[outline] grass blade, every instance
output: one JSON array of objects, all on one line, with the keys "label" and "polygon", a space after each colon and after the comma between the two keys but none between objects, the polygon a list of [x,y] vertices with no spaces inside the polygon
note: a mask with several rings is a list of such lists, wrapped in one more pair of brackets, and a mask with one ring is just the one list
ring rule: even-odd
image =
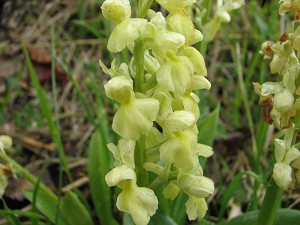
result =
[{"label": "grass blade", "polygon": [[235,176],[229,186],[224,193],[221,202],[221,208],[219,212],[219,218],[222,218],[224,215],[226,207],[227,206],[229,201],[234,194],[238,185],[240,182],[241,178],[245,175],[252,177],[258,182],[263,183],[266,185],[269,183],[262,179],[259,176],[253,172],[241,172]]},{"label": "grass blade", "polygon": [[59,131],[54,121],[53,115],[44,92],[40,84],[35,71],[29,55],[28,50],[24,47],[24,51],[27,64],[29,69],[29,73],[34,87],[37,93],[37,95],[40,105],[42,111],[47,121],[48,127],[49,127],[52,138],[56,146],[57,150],[59,154],[62,158],[62,166],[68,177],[70,181],[72,181],[71,174],[68,168],[63,146],[61,140],[60,136]]}]

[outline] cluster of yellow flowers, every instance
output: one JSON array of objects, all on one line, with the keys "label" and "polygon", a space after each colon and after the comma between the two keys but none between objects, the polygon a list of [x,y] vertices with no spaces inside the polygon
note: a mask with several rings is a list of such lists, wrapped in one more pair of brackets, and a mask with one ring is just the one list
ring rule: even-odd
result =
[{"label": "cluster of yellow flowers", "polygon": [[280,0],[281,5],[278,12],[282,15],[289,11],[293,12],[295,20],[291,22],[292,30],[283,34],[277,43],[270,41],[265,42],[262,46],[262,54],[271,59],[270,66],[271,73],[279,75],[279,81],[275,82],[266,82],[261,85],[257,83],[254,84],[255,90],[260,96],[260,101],[264,111],[263,116],[264,120],[270,124],[274,124],[279,130],[283,130],[284,137],[283,140],[279,139],[274,139],[276,163],[273,170],[273,177],[279,187],[285,190],[290,190],[295,188],[300,181],[300,153],[295,144],[296,136],[299,128],[300,106],[299,64],[300,46],[300,26],[296,26],[296,21],[299,21],[300,4],[300,0]]},{"label": "cluster of yellow flowers", "polygon": [[[186,210],[190,220],[203,217],[207,210],[205,198],[214,192],[214,184],[211,179],[203,175],[203,171],[198,159],[199,156],[208,157],[213,154],[211,147],[197,143],[198,137],[198,131],[196,123],[200,115],[198,104],[200,99],[192,91],[200,89],[210,89],[210,82],[206,79],[207,71],[203,56],[191,45],[202,40],[203,36],[201,32],[195,28],[187,12],[188,8],[197,0],[156,0],[159,4],[169,12],[166,19],[161,12],[148,11],[147,15],[149,19],[139,18],[131,18],[131,9],[129,0],[106,0],[101,7],[104,16],[113,22],[115,26],[108,40],[108,50],[117,53],[127,47],[134,56],[129,64],[123,63],[119,65],[115,59],[109,69],[100,61],[103,71],[112,78],[104,85],[107,96],[119,103],[119,108],[114,116],[112,128],[121,138],[117,145],[110,143],[108,147],[115,157],[115,166],[106,176],[106,181],[109,186],[117,186],[123,190],[117,198],[117,206],[119,210],[129,213],[137,225],[146,225],[158,207],[158,201],[153,189],[160,185],[164,185],[164,197],[170,199],[175,199],[180,191],[187,194]],[[157,178],[150,185],[144,184],[140,185],[138,172],[143,169],[157,174]],[[145,152],[143,165],[137,165],[139,152],[144,148]]]}]

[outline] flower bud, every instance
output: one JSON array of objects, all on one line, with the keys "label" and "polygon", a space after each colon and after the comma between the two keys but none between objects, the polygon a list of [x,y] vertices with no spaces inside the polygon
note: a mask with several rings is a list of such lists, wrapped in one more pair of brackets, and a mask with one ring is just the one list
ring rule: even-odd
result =
[{"label": "flower bud", "polygon": [[133,84],[132,79],[124,76],[118,76],[109,80],[104,86],[106,95],[110,98],[115,100],[119,102],[120,103],[127,103],[129,102],[132,95],[133,95],[133,91],[132,89]]},{"label": "flower bud", "polygon": [[166,187],[163,192],[163,194],[166,199],[170,199],[172,200],[176,198],[180,191],[180,190],[177,185],[176,185],[174,181],[171,181]]},{"label": "flower bud", "polygon": [[113,22],[113,23],[118,24],[125,20],[129,19],[131,15],[131,9],[129,0],[105,0],[101,7],[103,16]]},{"label": "flower bud", "polygon": [[179,174],[177,180],[177,181],[179,188],[189,195],[192,195],[199,198],[204,198],[213,193],[214,191],[214,185],[213,181],[209,178],[202,176],[198,176],[187,174]]},{"label": "flower bud", "polygon": [[292,170],[291,166],[288,165],[284,163],[279,162],[274,165],[273,173],[273,177],[277,185],[281,188],[285,190],[287,189],[292,181],[291,174],[292,174]]},{"label": "flower bud", "polygon": [[272,47],[274,44],[274,42],[272,41],[267,41],[263,43],[261,49],[261,53],[266,56],[269,57],[273,57],[274,53],[272,49]]},{"label": "flower bud", "polygon": [[275,139],[274,141],[275,149],[275,157],[277,162],[281,162],[283,159],[286,152],[286,145],[284,140],[279,139]]},{"label": "flower bud", "polygon": [[207,76],[207,69],[206,67],[204,58],[200,52],[196,49],[192,47],[185,47],[180,53],[180,54],[185,56],[189,58],[193,64],[194,68],[194,71],[196,75],[205,76]]},{"label": "flower bud", "polygon": [[2,143],[3,147],[4,148],[8,148],[12,146],[12,141],[11,137],[10,137],[6,135],[0,135],[0,143]]}]

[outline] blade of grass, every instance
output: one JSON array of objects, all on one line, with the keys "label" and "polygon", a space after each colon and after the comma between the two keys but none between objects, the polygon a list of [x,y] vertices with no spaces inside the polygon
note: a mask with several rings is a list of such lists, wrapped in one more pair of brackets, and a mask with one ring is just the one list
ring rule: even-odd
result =
[{"label": "blade of grass", "polygon": [[227,206],[229,201],[234,194],[236,190],[236,188],[240,182],[241,178],[245,175],[252,177],[257,181],[266,185],[268,185],[268,182],[262,179],[256,174],[252,172],[241,172],[235,176],[229,186],[223,194],[223,196],[221,202],[221,207],[218,215],[220,219],[221,218],[223,217]]},{"label": "blade of grass", "polygon": [[251,134],[252,146],[253,154],[254,158],[257,157],[258,152],[257,147],[256,139],[255,130],[251,113],[250,106],[247,93],[247,89],[246,89],[244,80],[243,79],[243,72],[241,58],[241,49],[239,43],[236,43],[236,49],[235,54],[232,49],[232,55],[235,65],[236,70],[238,77],[241,95],[241,97],[243,101],[246,113],[247,121],[248,119],[248,124]]},{"label": "blade of grass", "polygon": [[[44,174],[45,166],[43,166],[41,172],[39,174],[39,178],[38,176],[37,182],[35,186],[33,194],[32,207],[32,212],[37,212],[36,203],[38,190],[40,185],[42,175]],[[39,218],[37,218],[33,217],[31,220],[32,225],[38,225],[39,223]]]},{"label": "blade of grass", "polygon": [[29,55],[28,51],[25,47],[24,49],[25,57],[29,70],[29,74],[31,78],[34,87],[37,93],[37,95],[40,105],[42,111],[47,121],[48,127],[49,127],[52,138],[56,146],[59,155],[61,156],[62,164],[61,164],[70,182],[72,182],[72,177],[69,169],[67,165],[67,162],[66,157],[64,151],[63,145],[61,140],[59,131],[54,121],[53,115],[49,105],[48,101],[44,92],[38,79]]},{"label": "blade of grass", "polygon": [[[96,125],[95,117],[94,117],[89,105],[84,97],[84,96],[78,84],[75,80],[71,69],[69,65],[68,65],[66,61],[66,57],[63,53],[62,56],[62,61],[58,61],[59,65],[63,68],[66,73],[68,77],[71,81],[75,89],[80,101],[82,104],[87,114],[87,117],[90,123],[94,125]],[[58,43],[59,47],[60,48],[62,52],[64,52],[62,48],[62,47],[61,43]]]},{"label": "blade of grass", "polygon": [[[59,118],[58,105],[57,101],[56,82],[56,68],[55,70],[56,64],[56,60],[55,41],[54,26],[55,25],[51,26],[51,76],[52,88],[53,98],[54,112],[55,118],[58,118]],[[55,224],[59,223],[58,222],[60,210],[59,211],[61,200],[61,198],[60,198],[62,191],[62,185],[63,171],[61,166],[59,166],[59,170],[58,187],[58,196],[59,196],[58,200],[56,217]],[[60,164],[62,164],[64,159],[63,160],[63,156],[60,154],[59,153],[59,158]],[[56,121],[56,126],[58,130],[58,132],[60,132],[59,130],[60,126],[59,121],[58,119]]]},{"label": "blade of grass", "polygon": [[11,212],[11,211],[6,204],[6,203],[3,199],[2,203],[3,201],[4,210],[7,212],[9,212],[8,215],[6,213],[5,217],[8,222],[12,225],[21,225],[21,223],[17,218],[14,213],[13,215]]},{"label": "blade of grass", "polygon": [[8,215],[20,216],[28,218],[35,218],[40,220],[41,219],[45,219],[45,217],[37,213],[29,212],[25,212],[21,210],[14,210],[8,209],[10,210],[5,209],[1,209],[3,210],[0,210],[0,216],[3,216],[4,217]]}]

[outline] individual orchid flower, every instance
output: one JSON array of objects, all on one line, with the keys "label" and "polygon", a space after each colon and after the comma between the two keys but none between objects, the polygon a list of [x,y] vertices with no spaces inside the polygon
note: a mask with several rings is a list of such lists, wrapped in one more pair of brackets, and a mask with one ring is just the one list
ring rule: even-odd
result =
[{"label": "individual orchid flower", "polygon": [[117,199],[117,208],[122,211],[130,214],[132,218],[136,225],[145,225],[149,223],[150,217],[154,214],[158,207],[158,201],[154,193],[151,189],[143,187],[138,187],[136,184],[136,175],[133,169],[125,165],[121,165],[111,170],[105,177],[106,181],[109,186],[113,186],[118,185],[122,190]]},{"label": "individual orchid flower", "polygon": [[213,194],[214,190],[214,184],[212,180],[211,179],[201,175],[194,175],[182,173],[179,173],[177,180],[178,187],[183,191],[189,195],[191,195],[200,198],[204,198],[211,194]]},{"label": "individual orchid flower", "polygon": [[191,62],[187,57],[183,56],[177,56],[173,54],[169,53],[165,59],[165,63],[159,68],[156,74],[158,84],[164,87],[168,90],[172,92],[175,92],[179,94],[184,94],[191,86],[191,76],[194,72],[194,68]]},{"label": "individual orchid flower", "polygon": [[293,170],[291,164],[293,161],[300,157],[300,151],[293,145],[291,145],[295,128],[289,128],[284,136],[284,140],[278,139],[274,139],[276,164],[274,166],[273,173],[273,177],[278,186],[285,190],[287,190],[292,182],[292,174]]},{"label": "individual orchid flower", "polygon": [[117,146],[112,143],[111,143],[107,145],[109,149],[112,153],[115,160],[115,166],[118,166],[123,164],[128,166],[133,169],[135,168],[134,157],[135,141],[127,139],[120,139]]},{"label": "individual orchid flower", "polygon": [[152,190],[148,188],[142,187],[138,187],[135,182],[131,181],[127,181],[123,188],[122,192],[120,194],[117,199],[117,208],[122,211],[130,214],[133,220],[136,225],[147,225],[149,221],[151,216],[154,215],[158,207],[158,202],[157,198]]},{"label": "individual orchid flower", "polygon": [[175,168],[180,168],[184,170],[191,170],[197,166],[198,162],[195,150],[197,146],[197,136],[193,132],[188,130],[178,131],[174,133],[169,134],[168,140],[163,143],[160,148],[160,158],[164,163],[169,164],[174,163]]},{"label": "individual orchid flower", "polygon": [[140,94],[132,95],[128,103],[121,104],[121,105],[114,117],[112,127],[114,131],[122,137],[133,140],[137,140],[141,134],[147,134],[151,129],[153,125],[153,121],[155,121],[158,111],[159,107],[159,103],[156,99],[152,98],[148,98],[144,95]]},{"label": "individual orchid flower", "polygon": [[286,41],[282,43],[280,42],[275,43],[272,47],[273,53],[274,53],[273,58],[270,64],[271,73],[273,74],[276,73],[280,73],[284,68],[285,70],[285,65],[288,61],[290,57],[293,57],[293,49],[289,40]]},{"label": "individual orchid flower", "polygon": [[109,51],[114,52],[121,52],[127,46],[132,53],[134,46],[134,41],[138,39],[141,35],[142,30],[146,27],[147,21],[148,20],[142,19],[137,18],[135,19],[125,20],[125,21],[117,25],[116,25],[109,38],[107,47]]},{"label": "individual orchid flower", "polygon": [[189,220],[194,220],[198,218],[202,218],[205,216],[206,212],[208,209],[206,202],[204,198],[199,198],[192,195],[189,195],[188,201],[187,201],[185,205],[186,205],[186,210]]}]

